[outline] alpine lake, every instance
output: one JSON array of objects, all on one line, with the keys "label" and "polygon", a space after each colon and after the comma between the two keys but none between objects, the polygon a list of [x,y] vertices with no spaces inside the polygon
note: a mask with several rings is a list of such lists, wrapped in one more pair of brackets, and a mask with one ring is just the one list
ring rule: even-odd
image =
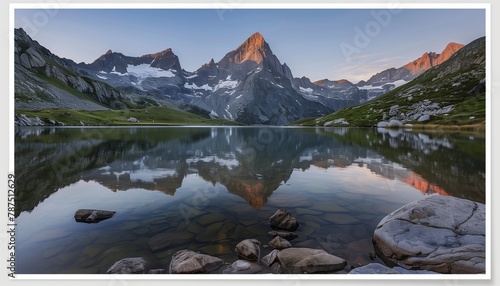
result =
[{"label": "alpine lake", "polygon": [[[485,133],[447,132],[431,132],[369,128],[258,127],[117,127],[109,128],[73,127],[15,127],[16,218],[16,274],[103,274],[118,260],[129,257],[143,257],[148,263],[148,269],[160,268],[168,270],[172,255],[179,250],[187,249],[218,257],[230,264],[238,259],[234,250],[237,243],[245,239],[255,238],[261,242],[261,258],[272,251],[269,218],[279,209],[285,209],[295,216],[300,225],[295,233],[300,236],[290,242],[295,247],[320,248],[347,261],[347,267],[335,274],[345,274],[352,268],[379,261],[371,239],[376,226],[388,214],[408,203],[430,195],[453,196],[486,203]],[[73,216],[78,209],[90,209],[115,211],[114,217],[95,223],[77,222]],[[172,239],[167,247],[153,250],[150,246],[151,237],[167,232]]]}]

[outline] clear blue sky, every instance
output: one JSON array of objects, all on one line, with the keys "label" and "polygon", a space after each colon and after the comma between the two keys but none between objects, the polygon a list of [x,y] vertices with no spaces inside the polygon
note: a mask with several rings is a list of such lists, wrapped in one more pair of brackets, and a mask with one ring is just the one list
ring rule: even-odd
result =
[{"label": "clear blue sky", "polygon": [[[85,9],[39,10],[17,9],[15,13],[15,28],[23,27],[31,37],[60,57],[66,57],[78,62],[91,62],[109,49],[131,56],[138,56],[171,48],[180,59],[181,65],[185,70],[194,71],[212,58],[217,62],[228,52],[234,49],[255,32],[260,32],[282,63],[287,63],[295,77],[307,76],[313,81],[325,78],[333,80],[345,78],[354,82],[367,79],[375,73],[390,67],[399,67],[419,57],[426,51],[441,52],[448,42],[468,43],[477,38],[485,35],[485,10],[461,9],[402,9],[396,15],[386,10],[364,9],[323,9],[319,10],[269,9],[150,9],[146,10],[128,9]],[[374,12],[390,15],[390,18],[374,16]]]}]

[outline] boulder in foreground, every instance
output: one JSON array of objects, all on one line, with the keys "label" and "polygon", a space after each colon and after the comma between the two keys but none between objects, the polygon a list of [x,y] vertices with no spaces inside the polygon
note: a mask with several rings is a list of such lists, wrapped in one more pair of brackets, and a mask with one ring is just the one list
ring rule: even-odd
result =
[{"label": "boulder in foreground", "polygon": [[172,255],[172,260],[170,264],[170,274],[188,274],[203,273],[207,273],[221,266],[224,262],[223,260],[216,257],[204,254],[197,253],[193,251],[189,250],[181,250]]},{"label": "boulder in foreground", "polygon": [[347,264],[345,260],[320,249],[304,248],[287,248],[280,251],[277,255],[279,261],[286,270],[291,273],[307,273],[328,272],[342,270]]},{"label": "boulder in foreground", "polygon": [[141,257],[136,257],[134,258],[125,258],[120,260],[115,263],[107,270],[107,274],[144,274],[145,260]]},{"label": "boulder in foreground", "polygon": [[408,269],[417,269],[433,271],[441,273],[462,274],[472,274],[485,273],[485,205],[480,203],[458,198],[434,195],[406,205],[385,217],[379,224],[374,232],[373,241],[382,258]]}]

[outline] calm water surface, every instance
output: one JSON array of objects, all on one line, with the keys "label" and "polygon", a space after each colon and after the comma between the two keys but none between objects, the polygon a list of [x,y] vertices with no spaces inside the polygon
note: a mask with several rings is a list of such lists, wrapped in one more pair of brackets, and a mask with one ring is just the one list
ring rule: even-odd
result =
[{"label": "calm water surface", "polygon": [[[161,128],[146,128],[17,128],[15,147],[16,189],[17,195],[16,272],[21,274],[104,273],[115,262],[123,258],[143,256],[148,262],[147,268],[168,268],[172,254],[181,249],[189,249],[220,257],[230,264],[237,259],[233,248],[242,239],[255,238],[261,242],[261,257],[271,252],[268,219],[277,209],[284,208],[293,213],[301,225],[296,232],[300,237],[292,241],[292,246],[321,248],[348,261],[344,274],[351,268],[376,261],[371,237],[376,226],[383,217],[407,203],[434,194],[459,197],[485,203],[485,142],[482,134],[448,133],[426,133],[348,128],[183,127]],[[95,224],[77,223],[73,218],[75,211],[84,208],[117,211],[113,218]],[[172,238],[173,243],[161,251],[152,251],[149,245],[150,237],[167,232]]]}]

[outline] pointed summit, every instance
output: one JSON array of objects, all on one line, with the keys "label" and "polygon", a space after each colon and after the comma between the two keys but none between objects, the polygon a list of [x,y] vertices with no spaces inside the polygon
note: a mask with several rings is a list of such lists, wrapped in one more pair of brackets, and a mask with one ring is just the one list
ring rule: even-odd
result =
[{"label": "pointed summit", "polygon": [[94,62],[103,61],[107,58],[108,58],[108,59],[119,55],[115,55],[115,54],[110,48],[108,51],[97,58]]},{"label": "pointed summit", "polygon": [[440,64],[447,60],[455,53],[463,47],[464,45],[453,42],[450,42],[441,53],[436,60],[436,65]]},{"label": "pointed summit", "polygon": [[226,56],[231,56],[229,60],[238,64],[250,60],[256,63],[259,63],[265,58],[272,55],[272,52],[262,36],[258,31],[251,36],[242,44],[235,50]]},{"label": "pointed summit", "polygon": [[256,46],[263,46],[265,42],[264,37],[258,32],[256,32],[248,38],[246,42],[249,42]]}]

